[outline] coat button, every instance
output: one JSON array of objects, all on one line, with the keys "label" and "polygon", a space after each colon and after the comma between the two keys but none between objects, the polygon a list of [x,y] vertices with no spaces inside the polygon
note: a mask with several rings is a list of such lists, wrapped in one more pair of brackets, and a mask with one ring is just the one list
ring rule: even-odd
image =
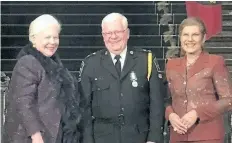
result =
[{"label": "coat button", "polygon": [[187,102],[187,100],[184,100],[184,104],[188,103]]},{"label": "coat button", "polygon": [[123,93],[119,94],[122,96],[120,97],[123,97]]},{"label": "coat button", "polygon": [[124,111],[124,108],[121,108],[122,111]]}]

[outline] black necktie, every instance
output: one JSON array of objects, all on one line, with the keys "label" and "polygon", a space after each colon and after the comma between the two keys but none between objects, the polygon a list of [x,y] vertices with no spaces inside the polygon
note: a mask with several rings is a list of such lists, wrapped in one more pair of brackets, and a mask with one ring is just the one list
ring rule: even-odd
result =
[{"label": "black necktie", "polygon": [[114,59],[116,59],[117,60],[115,64],[115,66],[119,76],[120,76],[121,72],[121,64],[120,60],[121,56],[120,55],[116,55]]}]

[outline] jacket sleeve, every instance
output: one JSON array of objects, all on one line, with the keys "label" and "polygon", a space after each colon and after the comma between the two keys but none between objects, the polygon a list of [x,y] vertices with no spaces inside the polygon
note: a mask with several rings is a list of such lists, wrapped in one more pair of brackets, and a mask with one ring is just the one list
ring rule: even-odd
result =
[{"label": "jacket sleeve", "polygon": [[166,83],[167,81],[166,86],[167,90],[166,88],[167,93],[165,99],[164,98],[165,106],[165,116],[166,120],[169,120],[169,115],[174,112],[172,106],[172,101],[171,94],[169,86],[169,76],[168,74],[170,61],[168,61],[166,67]]},{"label": "jacket sleeve", "polygon": [[81,105],[84,110],[83,120],[84,124],[83,139],[82,143],[94,143],[93,136],[93,132],[92,115],[91,105],[92,87],[91,80],[89,75],[91,75],[90,71],[91,72],[92,71],[90,65],[88,65],[88,63],[86,60],[82,62],[82,66],[80,70],[80,76],[79,80],[80,80],[79,88],[81,96]]},{"label": "jacket sleeve", "polygon": [[232,84],[228,69],[227,68],[225,64],[224,59],[223,57],[219,57],[217,60],[217,62],[213,69],[213,82],[217,95],[219,98],[219,100],[215,102],[204,106],[199,106],[196,110],[201,123],[201,121],[206,121],[211,120],[217,116],[232,109]]},{"label": "jacket sleeve", "polygon": [[149,83],[150,87],[150,130],[148,136],[148,141],[159,143],[163,142],[163,130],[164,112],[164,97],[163,93],[165,93],[161,90],[164,90],[163,84],[162,80],[158,77],[158,72],[156,66],[157,62],[153,62],[152,68],[152,72]]},{"label": "jacket sleeve", "polygon": [[27,56],[20,58],[16,65],[13,71],[11,82],[11,87],[10,87],[12,91],[13,101],[12,101],[16,106],[17,113],[20,119],[23,126],[25,127],[27,135],[30,136],[35,133],[40,131],[44,131],[43,125],[40,119],[38,114],[37,103],[37,98],[36,100],[37,94],[37,90],[39,82],[39,76],[38,71],[35,70],[38,65],[39,64],[37,60],[28,56]]}]

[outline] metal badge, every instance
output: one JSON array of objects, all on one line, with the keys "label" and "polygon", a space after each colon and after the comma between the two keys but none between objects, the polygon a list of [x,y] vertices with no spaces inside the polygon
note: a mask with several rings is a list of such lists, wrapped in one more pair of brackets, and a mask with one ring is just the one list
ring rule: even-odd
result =
[{"label": "metal badge", "polygon": [[162,78],[162,74],[158,74],[158,76],[161,80]]},{"label": "metal badge", "polygon": [[138,86],[138,82],[134,80],[133,82],[132,80],[132,85],[133,87],[137,87]]},{"label": "metal badge", "polygon": [[136,73],[133,71],[130,73],[130,80],[132,81],[132,85],[133,87],[137,87],[138,85]]},{"label": "metal badge", "polygon": [[137,80],[137,77],[134,71],[133,70],[130,74],[130,80],[132,81]]}]

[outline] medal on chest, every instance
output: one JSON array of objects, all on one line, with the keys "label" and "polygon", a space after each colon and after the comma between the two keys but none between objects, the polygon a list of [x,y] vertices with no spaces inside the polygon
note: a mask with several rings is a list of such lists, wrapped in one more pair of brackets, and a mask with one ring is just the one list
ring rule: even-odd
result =
[{"label": "medal on chest", "polygon": [[130,73],[130,79],[132,83],[133,88],[134,87],[137,87],[138,85],[136,73],[133,71]]}]

